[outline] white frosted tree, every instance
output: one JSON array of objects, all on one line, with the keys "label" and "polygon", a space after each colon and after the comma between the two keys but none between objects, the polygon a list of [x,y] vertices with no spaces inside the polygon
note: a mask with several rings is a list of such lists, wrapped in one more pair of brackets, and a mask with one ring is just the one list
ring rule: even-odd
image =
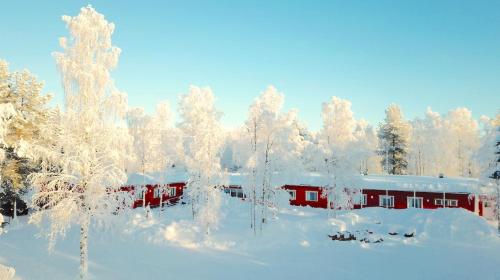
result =
[{"label": "white frosted tree", "polygon": [[428,108],[423,119],[417,118],[411,122],[412,128],[412,136],[409,143],[409,173],[420,175],[427,175],[436,176],[442,173],[446,173],[448,159],[447,158],[449,147],[445,138],[447,132],[444,127],[443,119],[439,113],[435,112],[430,108]]},{"label": "white frosted tree", "polygon": [[384,122],[380,124],[378,133],[379,139],[379,143],[378,152],[382,159],[381,163],[388,174],[398,175],[406,174],[408,164],[408,160],[407,156],[408,152],[408,147],[411,131],[411,126],[403,117],[403,115],[399,106],[395,104],[391,104],[386,111],[386,117]]},{"label": "white frosted tree", "polygon": [[109,74],[118,62],[120,49],[112,45],[111,38],[115,25],[106,21],[103,15],[98,13],[92,7],[88,6],[81,9],[79,15],[74,17],[64,16],[62,18],[70,32],[70,38],[61,38],[59,42],[64,51],[53,53],[60,71],[65,97],[65,104],[58,128],[57,141],[48,148],[40,149],[38,156],[43,159],[40,172],[31,175],[34,192],[31,205],[38,210],[31,217],[31,222],[42,225],[42,220],[47,219],[49,226],[44,233],[49,237],[49,249],[53,248],[57,237],[64,234],[73,223],[80,227],[80,279],[86,279],[88,274],[88,247],[89,229],[93,222],[107,223],[114,220],[118,211],[129,208],[131,201],[128,193],[119,191],[120,186],[127,180],[121,160],[125,151],[120,148],[115,141],[122,130],[119,125],[124,125],[122,108],[115,108],[110,100],[116,97],[117,91]]},{"label": "white frosted tree", "polygon": [[136,107],[129,109],[126,116],[129,132],[133,139],[133,149],[136,163],[129,167],[129,172],[140,172],[141,174],[145,174],[154,170],[154,166],[156,163],[156,157],[154,152],[154,148],[157,144],[159,134],[155,130],[153,118],[145,113],[144,109],[140,107]]},{"label": "white frosted tree", "polygon": [[[280,183],[279,177],[285,177],[289,174],[293,174],[293,170],[300,168],[303,145],[303,139],[301,135],[302,125],[298,119],[297,113],[294,109],[288,112],[281,112],[284,101],[284,95],[273,86],[269,86],[257,97],[249,108],[248,117],[241,132],[239,144],[235,153],[236,161],[241,165],[244,176],[242,187],[252,203],[251,212],[251,226],[256,234],[257,226],[262,230],[263,224],[267,222],[269,208],[273,211],[277,209],[276,188]],[[276,175],[277,171],[282,174]]]},{"label": "white frosted tree", "polygon": [[318,169],[326,179],[326,185],[328,200],[333,203],[329,205],[335,216],[337,207],[345,207],[345,201],[343,193],[344,188],[349,187],[358,176],[359,161],[359,157],[353,157],[354,149],[354,144],[357,140],[355,134],[357,123],[353,115],[351,108],[351,102],[334,96],[327,102],[322,104],[322,114],[323,126],[318,136],[319,138],[320,156],[323,160]]},{"label": "white frosted tree", "polygon": [[189,93],[182,96],[178,106],[181,119],[180,128],[183,133],[183,145],[185,153],[185,162],[188,174],[187,190],[191,201],[194,217],[208,235],[211,230],[218,228],[219,216],[219,212],[221,200],[219,187],[225,183],[225,177],[221,169],[220,160],[221,152],[224,141],[222,128],[220,124],[221,113],[215,108],[215,97],[211,89],[207,87],[202,88],[195,86],[190,86]]},{"label": "white frosted tree", "polygon": [[284,95],[277,91],[276,87],[270,86],[255,99],[249,110],[242,137],[244,145],[242,147],[247,158],[243,159],[243,171],[245,175],[245,179],[242,185],[245,192],[249,195],[252,202],[251,217],[251,225],[255,234],[258,223],[262,230],[262,224],[266,222],[266,217],[267,204],[264,203],[273,191],[271,184],[272,171],[270,165],[272,164],[271,155],[278,127],[278,120],[284,101]]},{"label": "white frosted tree", "polygon": [[472,177],[477,175],[477,167],[473,160],[474,151],[479,147],[479,129],[478,122],[472,118],[472,112],[466,108],[458,108],[449,112],[444,119],[443,127],[445,131],[443,139],[445,139],[446,144],[449,148],[445,151],[448,153],[444,155],[448,160],[448,165],[449,167],[447,173],[452,176]]},{"label": "white frosted tree", "polygon": [[156,110],[152,120],[152,126],[156,140],[150,152],[154,155],[155,164],[153,166],[153,171],[160,172],[160,205],[163,205],[163,193],[166,192],[164,183],[168,180],[169,172],[176,167],[179,168],[182,164],[183,157],[182,136],[178,128],[174,127],[174,116],[171,110],[170,105],[167,101],[163,101],[156,106]]},{"label": "white frosted tree", "polygon": [[380,165],[379,158],[376,153],[378,142],[377,134],[374,128],[366,120],[360,120],[356,122],[356,127],[354,131],[354,142],[352,142],[349,148],[350,158],[351,162],[357,163],[359,170],[359,174],[367,175],[369,173],[380,172]]},{"label": "white frosted tree", "polygon": [[484,124],[484,133],[481,139],[481,145],[474,155],[475,159],[480,163],[480,177],[488,187],[491,187],[496,195],[496,206],[495,211],[497,222],[497,230],[500,235],[500,111],[493,120],[485,116],[481,117]]}]

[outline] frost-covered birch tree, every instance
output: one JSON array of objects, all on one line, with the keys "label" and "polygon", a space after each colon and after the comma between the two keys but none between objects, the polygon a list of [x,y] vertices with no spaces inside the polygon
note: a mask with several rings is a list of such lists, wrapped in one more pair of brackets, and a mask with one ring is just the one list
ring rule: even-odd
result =
[{"label": "frost-covered birch tree", "polygon": [[70,32],[70,38],[60,38],[60,45],[64,51],[53,53],[61,75],[65,98],[65,106],[61,116],[57,141],[48,148],[39,151],[42,162],[41,171],[30,176],[35,189],[32,199],[32,207],[39,209],[31,216],[31,222],[41,225],[49,224],[48,228],[42,232],[49,237],[49,249],[52,249],[58,236],[63,236],[73,223],[80,227],[80,279],[86,279],[88,274],[88,249],[89,229],[93,222],[109,223],[118,211],[129,208],[131,201],[127,193],[119,191],[119,187],[126,181],[126,174],[122,168],[123,150],[115,142],[121,130],[120,125],[124,125],[123,119],[125,112],[110,102],[117,92],[110,75],[111,70],[116,67],[120,53],[120,49],[112,45],[111,38],[115,27],[91,7],[87,6],[81,9],[79,15],[74,17],[64,16],[62,18]]},{"label": "frost-covered birch tree", "polygon": [[357,123],[353,116],[351,108],[351,102],[334,96],[329,102],[323,103],[322,108],[322,114],[323,126],[318,136],[319,138],[320,155],[323,161],[318,169],[326,179],[326,188],[329,201],[333,202],[334,216],[336,208],[344,206],[346,198],[343,194],[343,189],[352,185],[354,178],[360,174],[356,172],[359,163],[352,157],[353,153],[353,144],[356,140],[355,131]]},{"label": "frost-covered birch tree", "polygon": [[355,130],[353,135],[355,140],[351,144],[349,148],[351,154],[350,158],[352,162],[358,166],[359,174],[367,175],[369,173],[380,172],[380,164],[379,159],[376,153],[376,149],[378,144],[378,140],[376,132],[374,128],[366,121],[362,119],[357,121]]},{"label": "frost-covered birch tree", "polygon": [[179,103],[179,111],[181,119],[180,128],[183,133],[183,145],[185,153],[185,162],[188,174],[187,190],[193,208],[193,215],[196,220],[208,235],[211,230],[218,228],[219,216],[219,212],[221,200],[219,187],[225,183],[225,177],[221,169],[220,160],[222,146],[224,142],[222,128],[220,124],[221,113],[215,108],[215,97],[211,89],[207,87],[202,88],[195,86],[190,86],[189,93],[183,95]]},{"label": "frost-covered birch tree", "polygon": [[133,139],[133,151],[135,155],[135,164],[129,167],[129,172],[140,172],[142,175],[153,171],[156,161],[154,148],[157,144],[158,138],[158,134],[155,130],[152,116],[145,113],[144,109],[140,107],[136,107],[128,110],[126,118],[129,132]]},{"label": "frost-covered birch tree", "polygon": [[165,183],[168,179],[171,170],[182,168],[183,153],[181,133],[173,124],[174,116],[169,102],[163,101],[156,106],[156,110],[152,120],[152,126],[155,134],[156,140],[152,148],[155,160],[155,164],[153,166],[153,170],[160,173],[160,205],[163,205],[163,194],[165,191]]},{"label": "frost-covered birch tree", "polygon": [[449,111],[444,120],[443,128],[445,129],[444,138],[446,141],[448,156],[448,174],[452,176],[472,177],[477,175],[477,168],[473,160],[473,155],[475,151],[479,146],[479,129],[478,122],[472,118],[472,112],[466,108],[456,108],[456,109]]},{"label": "frost-covered birch tree", "polygon": [[[276,189],[280,182],[276,176],[287,176],[283,173],[289,173],[301,163],[300,159],[303,147],[303,138],[300,133],[302,126],[297,117],[297,112],[293,110],[286,113],[281,112],[284,101],[284,95],[273,86],[269,86],[253,103],[249,108],[248,117],[241,132],[239,144],[236,153],[237,161],[241,164],[244,177],[243,188],[252,203],[251,214],[251,225],[255,233],[258,226],[261,230],[263,224],[267,222],[268,208],[276,209]],[[276,175],[277,171],[282,174]]]}]

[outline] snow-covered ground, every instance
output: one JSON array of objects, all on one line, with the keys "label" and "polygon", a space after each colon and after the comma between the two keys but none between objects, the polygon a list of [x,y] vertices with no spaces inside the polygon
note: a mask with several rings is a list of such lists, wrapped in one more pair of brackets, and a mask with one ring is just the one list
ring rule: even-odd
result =
[{"label": "snow-covered ground", "polygon": [[[372,208],[338,213],[337,219],[331,218],[327,210],[289,207],[280,210],[277,217],[264,226],[261,234],[258,229],[256,237],[250,227],[248,205],[235,198],[224,196],[223,211],[224,217],[219,228],[207,240],[191,220],[191,209],[188,204],[171,207],[160,213],[159,209],[153,209],[150,218],[145,218],[144,209],[136,209],[118,226],[106,229],[94,227],[90,236],[90,277],[94,279],[316,279],[500,279],[500,240],[493,226],[474,214],[462,209],[423,210],[419,209],[395,210]],[[39,231],[36,227],[26,224],[26,216],[9,226],[8,231],[0,236],[0,264],[15,268],[17,279],[76,279],[78,275],[79,255],[79,238],[77,229],[73,228],[68,232],[66,238],[58,242],[52,255],[47,252],[47,240],[37,237]],[[327,235],[334,235],[338,231],[349,231],[358,238],[354,241],[332,241]],[[415,237],[403,237],[413,232]],[[359,242],[364,238],[371,243]],[[380,243],[373,242],[382,239]]]}]

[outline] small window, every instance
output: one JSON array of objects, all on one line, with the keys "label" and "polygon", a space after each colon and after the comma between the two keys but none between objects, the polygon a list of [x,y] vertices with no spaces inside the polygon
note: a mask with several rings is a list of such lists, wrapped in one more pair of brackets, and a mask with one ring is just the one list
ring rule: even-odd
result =
[{"label": "small window", "polygon": [[488,201],[485,201],[484,204],[485,209],[486,208],[490,207],[490,205]]},{"label": "small window", "polygon": [[391,196],[383,195],[381,196],[380,197],[380,206],[383,207],[387,208],[390,207],[394,207],[394,196]]},{"label": "small window", "polygon": [[139,199],[143,199],[144,197],[145,191],[143,190],[138,190],[136,193],[136,197]]},{"label": "small window", "polygon": [[290,200],[295,200],[296,198],[296,190],[288,190],[288,192],[290,195]]},{"label": "small window", "polygon": [[169,190],[168,195],[169,193],[169,197],[173,197],[176,196],[176,188],[174,187],[170,187]]},{"label": "small window", "polygon": [[367,205],[367,194],[363,194],[362,197],[362,203],[361,201],[362,205]]},{"label": "small window", "polygon": [[158,187],[154,189],[154,198],[159,198],[160,196],[160,191],[159,187]]},{"label": "small window", "polygon": [[422,208],[423,202],[423,198],[421,197],[408,197],[407,200],[407,207],[410,208]]},{"label": "small window", "polygon": [[441,199],[435,199],[435,205],[439,206],[443,206],[443,200]]},{"label": "small window", "polygon": [[316,191],[306,191],[306,201],[318,201],[318,192]]},{"label": "small window", "polygon": [[447,206],[453,207],[457,207],[458,205],[458,200],[450,200],[452,199],[445,201],[447,202]]}]

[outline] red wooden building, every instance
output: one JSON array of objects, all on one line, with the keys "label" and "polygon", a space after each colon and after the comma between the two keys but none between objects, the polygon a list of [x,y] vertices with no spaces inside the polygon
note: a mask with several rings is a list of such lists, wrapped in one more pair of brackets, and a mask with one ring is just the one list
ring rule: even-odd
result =
[{"label": "red wooden building", "polygon": [[122,187],[122,190],[131,192],[133,196],[134,200],[133,204],[133,208],[148,206],[152,208],[167,205],[176,204],[181,198],[183,194],[185,183],[183,182],[174,182],[176,183],[162,184],[148,184],[143,186],[131,185]]},{"label": "red wooden building", "polygon": [[[485,207],[489,206],[484,197],[464,192],[445,192],[423,191],[367,189],[344,189],[350,200],[350,206],[342,208],[356,209],[368,207],[382,207],[394,209],[419,208],[427,209],[448,208],[462,208],[476,213],[482,217],[485,213]],[[282,187],[291,195],[290,204],[296,206],[308,206],[318,208],[328,208],[328,205],[334,206],[327,194],[328,190],[324,187],[305,185],[286,185]]]}]

